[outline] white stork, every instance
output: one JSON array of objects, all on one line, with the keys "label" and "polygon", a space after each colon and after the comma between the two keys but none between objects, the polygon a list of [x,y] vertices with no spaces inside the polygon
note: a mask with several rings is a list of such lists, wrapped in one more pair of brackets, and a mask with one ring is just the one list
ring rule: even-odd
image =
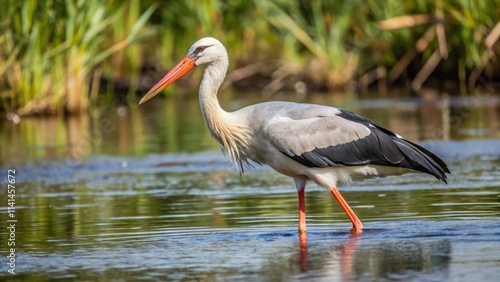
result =
[{"label": "white stork", "polygon": [[267,102],[248,106],[233,112],[226,112],[219,105],[217,94],[226,74],[229,62],[226,49],[216,38],[207,37],[199,40],[191,46],[186,56],[170,71],[140,100],[139,104],[146,102],[196,66],[206,65],[199,89],[199,101],[207,128],[229,157],[232,162],[236,164],[242,173],[245,166],[250,166],[250,160],[258,164],[267,164],[275,170],[294,179],[299,201],[299,232],[302,238],[306,233],[305,206],[304,192],[307,181],[312,181],[329,190],[340,204],[353,224],[352,233],[361,233],[363,225],[336,188],[339,180],[346,182],[352,179],[399,173],[402,168],[427,173],[446,183],[449,170],[441,159],[421,146],[411,142],[364,117],[351,112],[327,106],[286,102]]}]

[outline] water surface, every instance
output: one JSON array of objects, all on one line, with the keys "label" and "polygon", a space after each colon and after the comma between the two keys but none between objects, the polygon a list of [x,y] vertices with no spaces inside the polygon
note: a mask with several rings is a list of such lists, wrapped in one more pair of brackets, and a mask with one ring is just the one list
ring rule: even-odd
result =
[{"label": "water surface", "polygon": [[[308,243],[301,246],[297,233],[297,197],[292,180],[262,166],[241,175],[228,165],[205,129],[196,101],[179,100],[158,102],[145,109],[123,108],[107,112],[101,109],[89,117],[61,119],[26,119],[19,124],[1,123],[1,171],[16,168],[16,234],[17,276],[8,275],[4,259],[0,267],[2,280],[16,278],[27,281],[61,280],[102,281],[176,280],[191,281],[287,281],[306,280],[329,281],[375,280],[406,281],[474,281],[493,280],[500,275],[500,174],[499,102],[490,97],[489,103],[472,103],[467,99],[452,99],[446,103],[415,100],[339,100],[334,103],[365,115],[413,140],[417,140],[447,161],[452,172],[447,186],[430,176],[416,173],[356,182],[339,189],[365,225],[364,234],[350,235],[350,222],[329,192],[313,185],[308,186],[306,196],[308,228]],[[225,106],[237,108],[249,101],[235,100]],[[2,226],[0,240],[5,248],[8,232]],[[1,205],[2,222],[6,222],[7,206]],[[1,189],[0,196],[7,199],[6,189]],[[6,186],[6,178],[1,178],[2,185]]]}]

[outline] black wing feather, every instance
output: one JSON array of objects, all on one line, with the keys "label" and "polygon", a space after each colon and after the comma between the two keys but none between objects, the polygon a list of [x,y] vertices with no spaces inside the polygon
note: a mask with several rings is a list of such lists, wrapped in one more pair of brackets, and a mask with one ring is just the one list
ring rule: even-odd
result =
[{"label": "black wing feather", "polygon": [[310,167],[351,166],[356,166],[370,164],[406,168],[430,174],[447,183],[447,177],[445,173],[450,173],[446,163],[434,154],[426,149],[399,136],[364,117],[358,115],[348,111],[342,111],[338,116],[351,121],[363,124],[371,130],[371,134],[357,140],[337,145],[324,148],[319,148],[297,155],[285,154],[303,165]]}]

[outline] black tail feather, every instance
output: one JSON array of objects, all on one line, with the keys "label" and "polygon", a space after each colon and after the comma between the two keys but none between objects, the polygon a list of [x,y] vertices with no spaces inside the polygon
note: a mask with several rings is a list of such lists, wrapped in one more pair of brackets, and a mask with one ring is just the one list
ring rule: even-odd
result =
[{"label": "black tail feather", "polygon": [[398,139],[394,140],[401,151],[405,154],[407,163],[408,164],[400,163],[405,167],[422,172],[427,173],[434,175],[437,179],[441,180],[447,184],[447,178],[446,173],[450,173],[450,172],[445,162],[428,150],[416,144],[404,139]]}]

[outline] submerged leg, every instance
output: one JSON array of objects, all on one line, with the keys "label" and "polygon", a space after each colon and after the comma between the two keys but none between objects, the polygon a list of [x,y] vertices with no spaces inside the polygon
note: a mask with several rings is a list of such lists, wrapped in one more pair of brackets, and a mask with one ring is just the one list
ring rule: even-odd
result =
[{"label": "submerged leg", "polygon": [[305,199],[305,186],[306,182],[302,180],[294,179],[295,181],[296,186],[298,194],[299,210],[299,234],[301,235],[305,235],[306,233],[306,220]]},{"label": "submerged leg", "polygon": [[356,215],[342,196],[336,187],[332,187],[330,188],[329,188],[332,194],[339,203],[351,221],[353,225],[353,229],[351,231],[354,233],[361,233],[362,231],[363,225]]}]

